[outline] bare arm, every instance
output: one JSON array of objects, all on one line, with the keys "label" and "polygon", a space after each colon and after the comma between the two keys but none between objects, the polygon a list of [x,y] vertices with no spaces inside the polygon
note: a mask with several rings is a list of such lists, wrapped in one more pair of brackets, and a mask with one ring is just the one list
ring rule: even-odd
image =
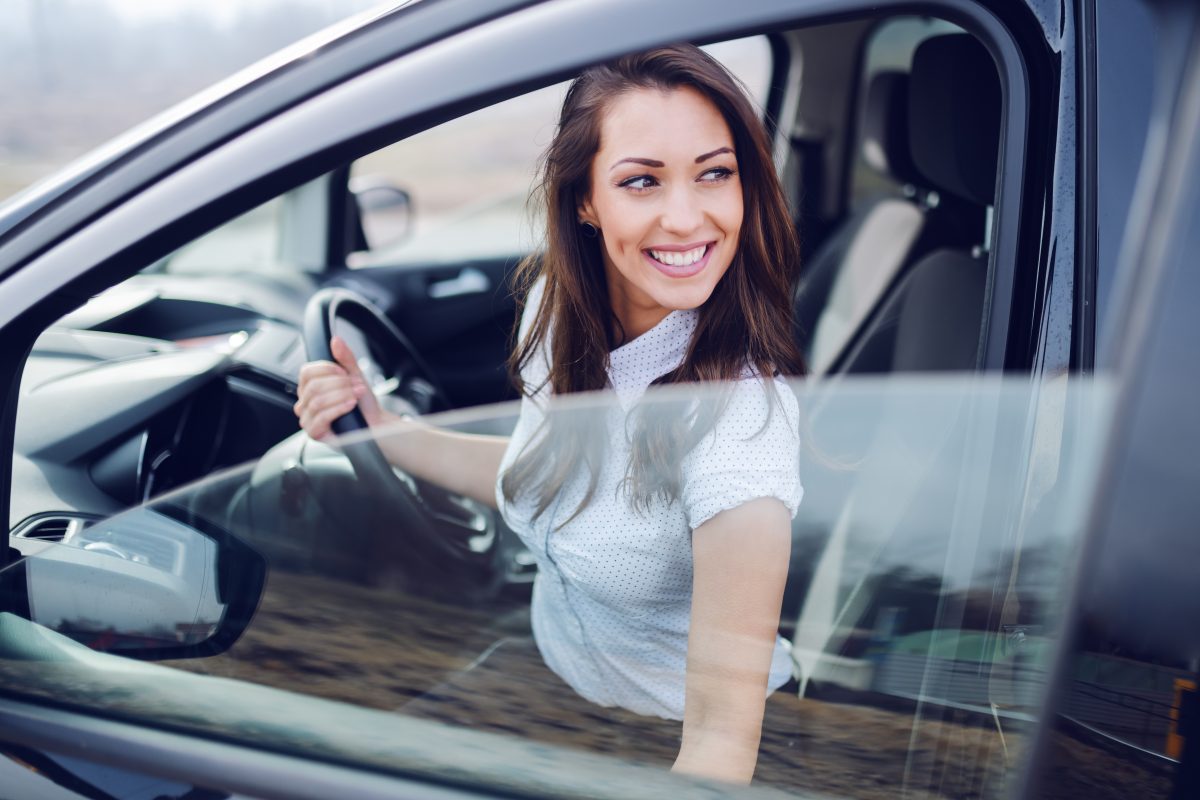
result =
[{"label": "bare arm", "polygon": [[748,783],[753,775],[757,759],[768,680],[790,555],[791,529],[789,512],[782,502],[773,498],[759,498],[716,515],[693,532],[694,577],[686,672],[685,709],[681,747],[673,769],[731,782]]},{"label": "bare arm", "polygon": [[469,497],[496,509],[495,489],[501,461],[508,443],[508,437],[458,433],[441,429],[413,419],[401,419],[385,412],[387,426],[377,440],[384,455],[392,463],[414,476],[440,486],[448,491]]},{"label": "bare arm", "polygon": [[305,431],[314,439],[325,440],[332,436],[331,424],[357,405],[371,428],[375,439],[386,458],[398,467],[416,477],[496,508],[495,489],[500,463],[508,443],[508,437],[465,434],[442,430],[416,420],[402,419],[383,410],[367,386],[352,352],[342,339],[335,337],[331,342],[331,350],[336,362],[319,361],[306,364],[301,369],[294,411]]}]

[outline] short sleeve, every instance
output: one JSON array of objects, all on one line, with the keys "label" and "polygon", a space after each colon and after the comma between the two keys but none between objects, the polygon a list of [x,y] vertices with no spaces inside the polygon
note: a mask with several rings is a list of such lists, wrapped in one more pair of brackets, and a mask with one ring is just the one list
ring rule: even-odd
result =
[{"label": "short sleeve", "polygon": [[743,379],[734,385],[729,402],[714,427],[685,458],[683,463],[681,500],[688,525],[694,530],[720,512],[762,497],[776,497],[786,505],[792,517],[796,515],[803,493],[799,472],[799,408],[797,399],[785,381],[777,378],[770,384],[756,376]]}]

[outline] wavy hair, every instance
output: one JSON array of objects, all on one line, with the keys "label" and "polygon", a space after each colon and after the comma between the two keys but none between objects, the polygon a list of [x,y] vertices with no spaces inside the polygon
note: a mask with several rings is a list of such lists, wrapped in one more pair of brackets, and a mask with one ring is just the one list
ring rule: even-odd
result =
[{"label": "wavy hair", "polygon": [[[541,199],[546,215],[544,248],[521,263],[516,276],[519,332],[528,292],[536,281],[544,280],[542,300],[523,340],[517,333],[508,368],[520,393],[530,397],[544,387],[524,385],[521,372],[549,341],[547,384],[554,395],[607,390],[609,353],[625,337],[610,302],[600,238],[585,238],[577,221],[578,208],[591,192],[590,175],[606,110],[615,99],[630,91],[694,89],[714,105],[731,131],[741,182],[744,213],[738,246],[731,265],[699,311],[697,324],[682,362],[651,385],[738,380],[750,369],[768,382],[773,374],[803,375],[804,363],[793,337],[793,290],[799,259],[799,244],[773,163],[768,135],[738,80],[718,62],[694,45],[679,44],[623,57],[582,71],[567,91],[554,137],[543,158],[535,199]],[[510,503],[521,493],[536,492],[536,516],[544,513],[580,463],[591,473],[587,494],[572,517],[585,507],[595,492],[607,440],[597,415],[568,409],[551,415],[501,479],[501,490]],[[672,502],[681,494],[681,458],[697,443],[719,415],[721,403],[698,409],[678,403],[642,404],[630,418],[633,447],[625,481],[636,507],[647,508],[655,497]]]}]

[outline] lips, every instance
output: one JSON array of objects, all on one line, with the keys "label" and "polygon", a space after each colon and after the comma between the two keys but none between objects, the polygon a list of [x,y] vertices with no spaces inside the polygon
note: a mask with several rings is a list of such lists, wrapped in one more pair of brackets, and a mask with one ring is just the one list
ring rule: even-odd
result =
[{"label": "lips", "polygon": [[702,271],[708,263],[715,242],[705,242],[680,246],[667,246],[642,249],[643,257],[656,269],[668,277],[679,278],[689,277]]}]

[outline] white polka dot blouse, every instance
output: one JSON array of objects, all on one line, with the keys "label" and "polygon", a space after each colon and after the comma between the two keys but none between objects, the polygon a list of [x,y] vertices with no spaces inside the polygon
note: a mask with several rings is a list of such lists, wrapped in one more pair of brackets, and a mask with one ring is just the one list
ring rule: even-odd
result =
[{"label": "white polka dot blouse", "polygon": [[[531,612],[534,638],[547,665],[583,697],[598,704],[671,719],[682,719],[692,580],[691,532],[717,513],[760,497],[778,497],[795,516],[803,493],[799,478],[799,412],[796,397],[782,379],[773,380],[776,400],[772,405],[769,386],[757,375],[749,375],[732,387],[731,399],[714,426],[682,460],[681,498],[671,503],[655,499],[648,510],[634,508],[624,481],[630,458],[629,415],[653,380],[679,365],[695,328],[698,311],[673,311],[654,328],[610,353],[608,374],[616,401],[596,412],[606,414],[607,450],[593,498],[571,519],[588,489],[588,472],[582,468],[566,482],[545,513],[534,518],[535,493],[521,493],[508,504],[497,482],[496,498],[503,517],[535,557],[537,565]],[[549,390],[523,398],[518,420],[500,468],[501,476],[543,429]],[[790,644],[778,637],[768,679],[768,692],[784,684],[791,675]],[[547,374],[546,348],[525,367],[522,377],[530,389],[543,385]],[[524,338],[540,301],[541,284],[532,289],[519,334]]]}]

